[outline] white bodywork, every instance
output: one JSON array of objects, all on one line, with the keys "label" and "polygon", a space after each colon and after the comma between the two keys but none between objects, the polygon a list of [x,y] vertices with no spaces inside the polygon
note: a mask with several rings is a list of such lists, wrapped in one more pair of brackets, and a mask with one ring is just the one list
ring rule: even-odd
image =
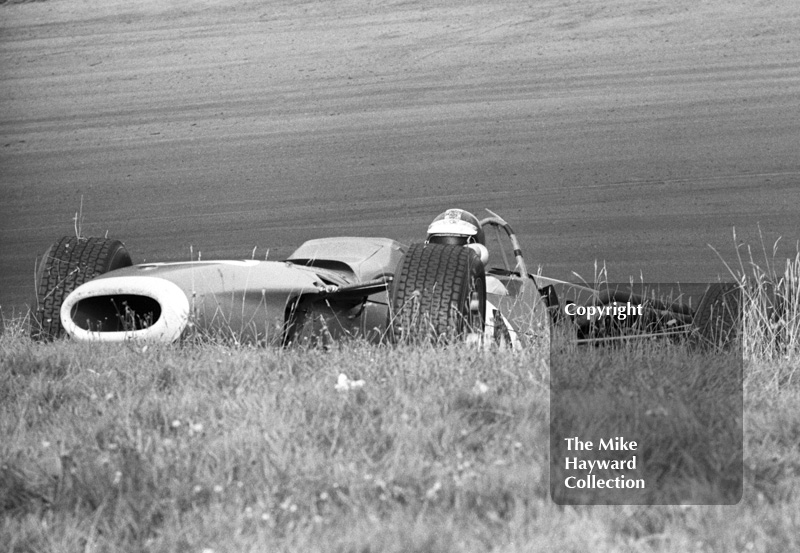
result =
[{"label": "white bodywork", "polygon": [[[77,340],[86,341],[120,342],[133,339],[169,343],[178,339],[188,323],[190,308],[188,299],[182,290],[175,284],[162,278],[145,276],[120,276],[89,281],[72,292],[65,300],[61,309],[61,323],[68,334]],[[149,327],[137,330],[110,332],[99,332],[81,328],[73,319],[72,315],[75,307],[82,300],[93,297],[119,295],[137,295],[152,298],[161,306],[161,316]]]}]

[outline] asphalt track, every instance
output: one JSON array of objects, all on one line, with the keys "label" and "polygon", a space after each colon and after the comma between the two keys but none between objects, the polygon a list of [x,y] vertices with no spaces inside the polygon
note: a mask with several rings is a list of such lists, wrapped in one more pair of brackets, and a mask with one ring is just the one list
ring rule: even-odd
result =
[{"label": "asphalt track", "polygon": [[459,206],[480,213],[485,206],[505,216],[519,233],[530,264],[556,278],[593,277],[595,260],[606,263],[611,280],[710,281],[727,271],[708,243],[734,262],[736,237],[760,250],[759,225],[768,250],[780,235],[778,259],[796,255],[800,226],[800,6],[795,0],[732,3],[727,0],[656,2],[626,0],[507,2],[454,1],[192,1],[188,2],[51,0],[0,6],[0,306],[5,317],[18,312],[30,301],[35,260],[57,236],[73,233],[73,217],[82,204],[82,232],[124,239],[136,262],[198,258],[282,257],[306,239],[329,235],[379,235],[409,241],[422,238],[427,224],[443,208]]}]

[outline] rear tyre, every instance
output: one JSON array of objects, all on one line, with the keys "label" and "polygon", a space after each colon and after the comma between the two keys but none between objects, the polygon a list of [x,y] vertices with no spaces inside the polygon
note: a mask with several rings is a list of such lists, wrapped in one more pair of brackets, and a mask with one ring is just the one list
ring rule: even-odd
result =
[{"label": "rear tyre", "polygon": [[75,288],[103,273],[132,265],[132,260],[125,247],[119,240],[100,238],[80,238],[71,236],[62,238],[47,250],[38,265],[36,273],[36,296],[35,309],[30,336],[35,340],[51,340],[61,337],[64,332],[60,319],[60,312],[63,301]]},{"label": "rear tyre", "polygon": [[423,340],[446,341],[461,337],[467,333],[482,333],[485,319],[486,293],[485,269],[478,255],[471,249],[458,245],[426,244],[412,244],[398,266],[393,284],[390,328],[395,339],[401,341]]},{"label": "rear tyre", "polygon": [[727,347],[738,336],[742,322],[742,291],[739,285],[735,283],[712,283],[705,292],[700,301],[692,321],[692,334],[697,344],[702,347],[720,349]]}]

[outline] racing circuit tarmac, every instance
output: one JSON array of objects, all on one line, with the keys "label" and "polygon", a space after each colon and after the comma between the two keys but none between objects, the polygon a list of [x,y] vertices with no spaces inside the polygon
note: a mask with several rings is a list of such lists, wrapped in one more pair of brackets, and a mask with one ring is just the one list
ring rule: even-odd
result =
[{"label": "racing circuit tarmac", "polygon": [[5,317],[18,312],[32,298],[34,261],[60,235],[73,233],[73,216],[83,203],[83,233],[122,238],[136,262],[216,258],[283,257],[306,239],[331,235],[382,235],[405,241],[423,239],[427,223],[446,207],[464,207],[481,216],[483,206],[502,214],[517,230],[530,265],[555,278],[570,278],[573,270],[591,280],[595,260],[606,262],[611,280],[710,281],[727,271],[707,243],[734,262],[733,226],[741,240],[759,247],[758,223],[768,245],[782,235],[779,257],[794,256],[800,231],[800,11],[797,0],[732,4],[726,0],[657,2],[619,0],[518,3],[397,0],[392,2],[192,1],[185,3],[53,0],[0,6],[0,306]]}]

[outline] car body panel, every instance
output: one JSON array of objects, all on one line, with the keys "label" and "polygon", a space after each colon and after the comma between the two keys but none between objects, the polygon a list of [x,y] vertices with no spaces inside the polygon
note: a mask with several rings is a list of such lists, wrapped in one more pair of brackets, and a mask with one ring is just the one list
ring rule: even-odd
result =
[{"label": "car body panel", "polygon": [[389,316],[388,282],[406,250],[402,244],[387,238],[342,237],[313,240],[305,243],[285,261],[223,260],[139,264],[102,274],[72,291],[61,306],[61,322],[68,334],[79,340],[119,341],[134,339],[172,341],[191,332],[232,339],[237,342],[275,345],[356,336],[377,338],[385,332]]},{"label": "car body panel", "polygon": [[[307,294],[318,294],[326,284],[317,274],[307,268],[284,262],[247,260],[242,261],[206,261],[171,263],[153,263],[136,265],[101,275],[79,287],[68,296],[61,310],[62,322],[66,331],[76,337],[75,324],[90,332],[96,340],[115,341],[125,339],[150,338],[153,333],[144,328],[129,331],[123,334],[105,331],[100,327],[117,324],[113,312],[91,313],[82,308],[88,298],[102,296],[127,298],[116,302],[119,315],[124,315],[124,300],[133,304],[135,295],[150,297],[161,302],[161,311],[173,308],[171,303],[165,303],[158,282],[173,284],[173,292],[180,291],[185,297],[189,310],[184,320],[184,330],[198,329],[243,341],[277,343],[282,339],[287,308],[300,297]],[[92,319],[87,323],[81,317]]]},{"label": "car body panel", "polygon": [[336,237],[310,240],[303,244],[289,256],[287,260],[297,264],[321,267],[338,267],[330,262],[344,264],[352,273],[352,282],[365,282],[385,275],[394,273],[394,269],[399,263],[406,249],[404,245],[394,240],[387,238],[363,237]]}]

